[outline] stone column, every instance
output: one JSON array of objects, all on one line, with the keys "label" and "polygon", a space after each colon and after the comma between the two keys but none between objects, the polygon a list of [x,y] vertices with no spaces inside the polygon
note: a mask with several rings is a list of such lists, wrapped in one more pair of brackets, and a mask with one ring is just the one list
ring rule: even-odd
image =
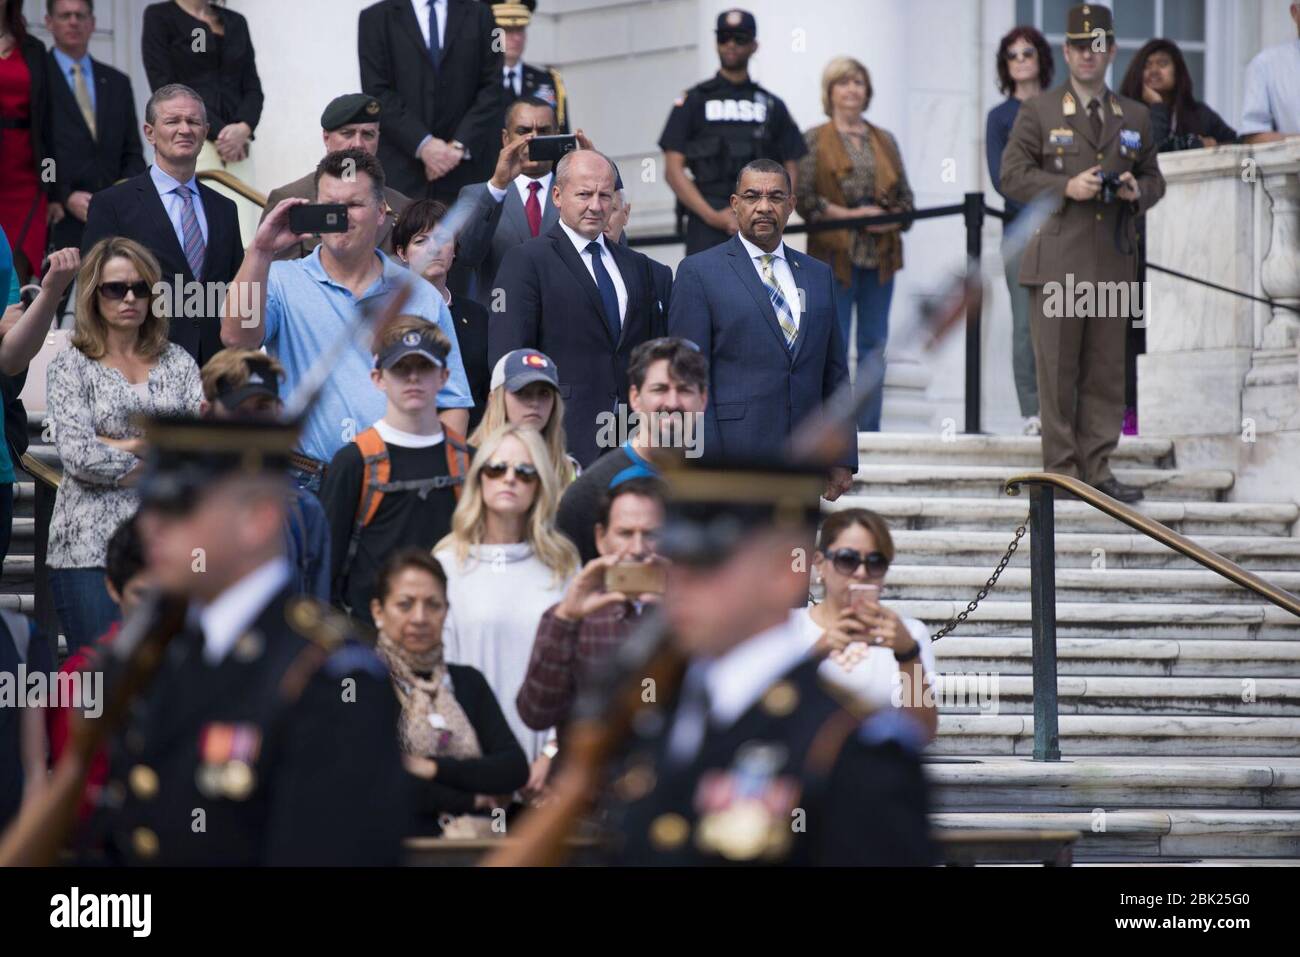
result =
[{"label": "stone column", "polygon": [[1260,279],[1264,294],[1275,302],[1272,317],[1264,329],[1262,346],[1266,349],[1281,349],[1294,347],[1300,335],[1300,314],[1293,310],[1300,306],[1300,174],[1300,149],[1287,144],[1279,144],[1284,150],[1260,150],[1258,158],[1263,175],[1262,184],[1269,201],[1272,217],[1272,230],[1268,252],[1261,265]]}]

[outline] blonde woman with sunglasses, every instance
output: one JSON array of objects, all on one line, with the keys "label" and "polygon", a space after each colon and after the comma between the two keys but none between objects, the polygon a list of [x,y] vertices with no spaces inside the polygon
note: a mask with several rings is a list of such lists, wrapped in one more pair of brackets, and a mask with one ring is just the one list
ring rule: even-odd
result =
[{"label": "blonde woman with sunglasses", "polygon": [[555,528],[554,519],[561,491],[544,439],[534,427],[507,424],[490,433],[478,447],[452,520],[452,531],[435,546],[434,554],[447,573],[449,609],[443,631],[447,662],[472,666],[484,674],[531,765],[525,797],[536,795],[544,785],[554,747],[554,729],[539,732],[529,729],[518,714],[516,699],[526,673],[538,623],[546,609],[560,600],[578,567],[577,549]]}]

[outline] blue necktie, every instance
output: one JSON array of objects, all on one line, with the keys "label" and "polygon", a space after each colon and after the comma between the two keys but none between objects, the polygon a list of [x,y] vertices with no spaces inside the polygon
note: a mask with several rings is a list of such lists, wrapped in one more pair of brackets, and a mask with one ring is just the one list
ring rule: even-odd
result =
[{"label": "blue necktie", "polygon": [[621,330],[617,292],[614,284],[603,262],[600,243],[592,240],[585,249],[590,255],[596,282],[604,308],[605,316],[615,344],[619,341]]},{"label": "blue necktie", "polygon": [[430,0],[429,7],[429,53],[435,72],[439,67],[441,52],[441,45],[438,30],[438,21],[436,7],[436,3]]}]

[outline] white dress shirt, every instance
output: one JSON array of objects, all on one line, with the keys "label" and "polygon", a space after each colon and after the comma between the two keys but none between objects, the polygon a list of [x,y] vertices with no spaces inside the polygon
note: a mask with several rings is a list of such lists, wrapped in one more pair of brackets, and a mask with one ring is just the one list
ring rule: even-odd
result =
[{"label": "white dress shirt", "polygon": [[[772,265],[773,275],[778,286],[781,290],[791,311],[796,330],[799,328],[801,315],[801,302],[798,288],[786,256],[786,250],[783,242],[770,254],[775,257]],[[749,256],[761,282],[764,282],[762,260],[765,252],[738,233],[737,235]]]},{"label": "white dress shirt", "polygon": [[522,77],[522,71],[523,63],[521,61],[513,66],[503,66],[502,74],[503,80],[503,85],[509,87],[517,98],[521,95]]},{"label": "white dress shirt", "polygon": [[203,656],[207,664],[218,665],[276,594],[291,581],[291,570],[288,560],[278,555],[241,579],[209,604],[197,609],[197,619],[204,636]]},{"label": "white dress shirt", "polygon": [[[600,234],[595,241],[599,243],[603,263],[613,282],[617,296],[619,311],[619,321],[621,325],[626,315],[628,295],[626,286],[610,251],[604,235]],[[595,282],[595,272],[591,261],[591,257],[586,248],[592,240],[585,239],[561,220],[560,225],[573,244],[588,272]]]},{"label": "white dress shirt", "polygon": [[[701,671],[709,700],[709,722],[715,729],[725,729],[731,726],[751,708],[776,680],[789,671],[807,655],[807,646],[800,640],[798,627],[790,617],[777,625],[742,642],[717,659],[696,661],[689,668],[688,681],[699,681]],[[698,752],[706,731],[700,715],[679,709],[669,739],[668,750],[673,759],[682,764],[688,763]]]},{"label": "white dress shirt", "polygon": [[[553,180],[553,172],[547,172],[544,176],[536,179],[520,174],[513,180],[513,184],[520,196],[522,202],[526,205],[530,194],[529,185],[534,182],[539,183],[541,188],[537,191],[538,199],[544,216],[546,204],[550,201],[550,193]],[[509,189],[498,189],[490,181],[486,184],[489,193],[497,203],[502,202]]]},{"label": "white dress shirt", "polygon": [[435,7],[437,12],[437,22],[439,34],[439,50],[445,49],[444,37],[446,29],[448,0],[411,0],[414,11],[419,25],[426,49],[429,47],[429,30],[428,13],[431,1]]}]

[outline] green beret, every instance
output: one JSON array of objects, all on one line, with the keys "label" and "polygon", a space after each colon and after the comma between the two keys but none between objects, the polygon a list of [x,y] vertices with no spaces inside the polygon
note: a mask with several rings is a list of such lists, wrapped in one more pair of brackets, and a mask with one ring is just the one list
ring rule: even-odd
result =
[{"label": "green beret", "polygon": [[324,131],[333,131],[351,123],[368,123],[379,122],[381,115],[381,106],[378,100],[366,94],[357,93],[340,96],[331,101],[321,115],[321,126]]}]

